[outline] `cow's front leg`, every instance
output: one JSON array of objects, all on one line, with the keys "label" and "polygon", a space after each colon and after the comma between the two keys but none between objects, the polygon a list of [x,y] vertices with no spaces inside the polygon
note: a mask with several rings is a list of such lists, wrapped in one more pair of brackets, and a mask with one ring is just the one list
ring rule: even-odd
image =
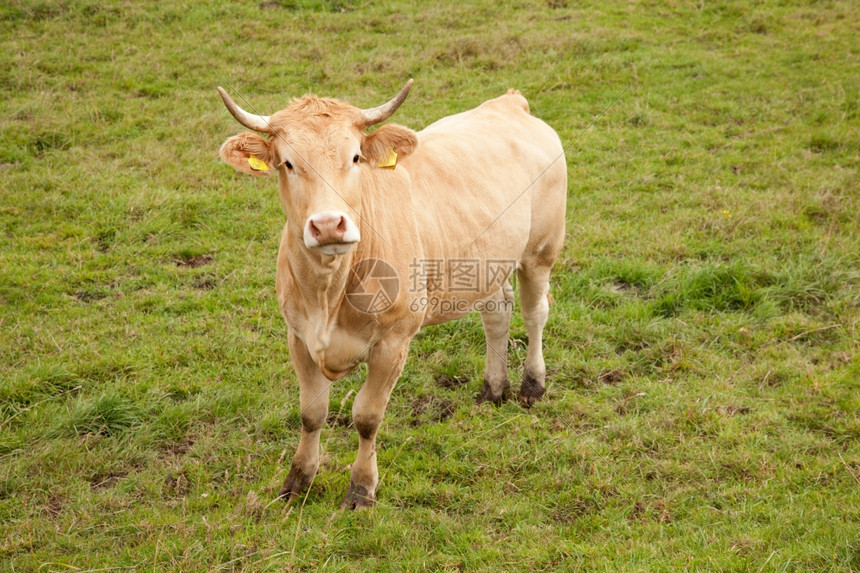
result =
[{"label": "cow's front leg", "polygon": [[304,343],[290,331],[289,336],[289,348],[300,387],[300,399],[302,430],[299,444],[289,473],[285,480],[279,495],[288,500],[305,492],[310,486],[319,466],[319,450],[321,429],[326,420],[328,410],[330,381],[324,377],[319,368],[312,359]]},{"label": "cow's front leg", "polygon": [[378,483],[378,474],[375,443],[376,435],[383,418],[393,388],[402,371],[408,351],[409,339],[398,338],[397,340],[379,341],[371,351],[368,362],[368,377],[354,400],[352,412],[354,425],[359,435],[359,445],[357,457],[352,467],[349,488],[341,508],[348,509],[373,506],[376,499],[375,491]]}]

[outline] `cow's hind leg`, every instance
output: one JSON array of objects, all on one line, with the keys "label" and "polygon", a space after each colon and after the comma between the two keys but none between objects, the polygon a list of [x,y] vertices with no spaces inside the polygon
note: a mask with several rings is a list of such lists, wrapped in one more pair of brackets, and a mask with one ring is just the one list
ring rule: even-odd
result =
[{"label": "cow's hind leg", "polygon": [[341,506],[342,510],[373,506],[376,500],[376,488],[378,484],[378,473],[375,441],[378,429],[382,421],[393,388],[402,371],[407,356],[409,339],[388,339],[384,337],[370,352],[368,363],[368,377],[353,402],[353,423],[359,435],[359,447],[355,462],[352,467],[348,492]]},{"label": "cow's hind leg", "polygon": [[510,385],[507,375],[507,354],[510,322],[514,303],[514,296],[510,283],[506,281],[501,289],[491,298],[484,302],[484,306],[481,310],[481,316],[485,333],[486,345],[486,357],[483,386],[480,391],[480,400],[500,404],[505,398]]},{"label": "cow's hind leg", "polygon": [[525,362],[519,400],[524,406],[529,407],[541,399],[545,391],[546,371],[542,347],[542,340],[543,330],[548,317],[548,297],[550,266],[542,265],[530,266],[526,264],[518,269],[521,305],[524,321],[528,335],[528,346],[527,357]]},{"label": "cow's hind leg", "polygon": [[321,429],[326,420],[328,410],[330,381],[323,376],[319,368],[311,358],[304,343],[290,332],[289,337],[289,348],[300,386],[300,398],[302,431],[298,447],[289,473],[278,495],[288,500],[306,491],[310,486],[319,467],[319,450]]}]

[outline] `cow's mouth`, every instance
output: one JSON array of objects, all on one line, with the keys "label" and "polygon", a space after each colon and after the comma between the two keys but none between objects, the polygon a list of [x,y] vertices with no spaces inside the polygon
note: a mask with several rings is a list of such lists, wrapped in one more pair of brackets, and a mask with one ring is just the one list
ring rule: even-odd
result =
[{"label": "cow's mouth", "polygon": [[312,247],[311,250],[320,254],[331,256],[339,256],[347,254],[358,243],[357,242],[345,242],[333,243]]}]

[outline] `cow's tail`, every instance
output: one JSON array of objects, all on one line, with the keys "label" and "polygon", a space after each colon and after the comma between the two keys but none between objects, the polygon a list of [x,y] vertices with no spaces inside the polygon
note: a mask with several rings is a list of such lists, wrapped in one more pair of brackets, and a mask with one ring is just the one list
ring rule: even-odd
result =
[{"label": "cow's tail", "polygon": [[528,102],[517,89],[510,88],[507,93],[509,95],[515,97],[517,102],[526,112],[530,114],[530,110]]}]

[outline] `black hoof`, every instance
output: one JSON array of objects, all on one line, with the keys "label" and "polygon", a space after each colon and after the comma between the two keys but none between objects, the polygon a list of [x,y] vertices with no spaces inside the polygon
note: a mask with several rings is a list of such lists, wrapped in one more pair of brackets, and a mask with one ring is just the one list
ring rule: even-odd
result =
[{"label": "black hoof", "polygon": [[535,403],[541,400],[545,392],[544,385],[527,373],[524,373],[519,395],[519,401],[523,407],[529,408]]},{"label": "black hoof", "polygon": [[294,465],[288,474],[280,491],[278,497],[283,499],[288,502],[294,498],[298,497],[306,492],[310,486],[313,480],[314,475],[309,475],[301,471]]},{"label": "black hoof", "polygon": [[351,510],[372,507],[376,502],[375,495],[370,493],[369,489],[364,486],[355,484],[351,480],[348,492],[341,506],[342,510],[346,509]]},{"label": "black hoof", "polygon": [[495,392],[485,380],[481,388],[477,403],[490,402],[498,406],[509,399],[510,395],[509,386],[509,382],[505,380],[500,392]]}]

